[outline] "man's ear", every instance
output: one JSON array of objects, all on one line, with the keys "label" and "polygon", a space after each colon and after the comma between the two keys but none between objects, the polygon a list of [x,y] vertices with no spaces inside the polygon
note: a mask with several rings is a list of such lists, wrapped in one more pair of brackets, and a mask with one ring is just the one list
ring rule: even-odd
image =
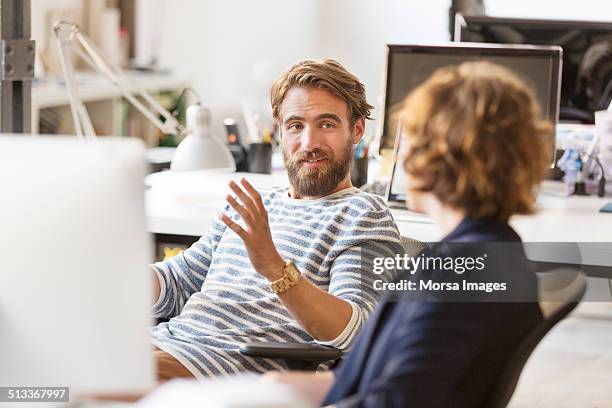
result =
[{"label": "man's ear", "polygon": [[357,144],[363,137],[365,133],[365,118],[361,116],[356,122],[354,126],[353,137],[353,144]]}]

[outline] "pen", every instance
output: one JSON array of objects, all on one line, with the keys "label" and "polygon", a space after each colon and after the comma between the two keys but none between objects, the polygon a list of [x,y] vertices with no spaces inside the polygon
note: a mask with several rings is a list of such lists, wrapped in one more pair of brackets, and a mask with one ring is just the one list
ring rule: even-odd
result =
[{"label": "pen", "polygon": [[267,144],[271,144],[271,135],[270,130],[266,127],[264,131],[263,139],[263,143]]}]

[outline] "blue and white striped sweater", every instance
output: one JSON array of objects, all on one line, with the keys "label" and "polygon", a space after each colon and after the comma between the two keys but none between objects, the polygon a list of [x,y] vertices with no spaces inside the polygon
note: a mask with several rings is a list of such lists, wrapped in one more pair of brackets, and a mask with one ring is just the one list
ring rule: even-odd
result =
[{"label": "blue and white striped sweater", "polygon": [[[237,350],[242,343],[256,341],[287,341],[310,342],[315,341],[293,318],[270,288],[267,280],[253,269],[242,240],[217,218],[208,233],[184,252],[168,260],[153,265],[160,281],[161,291],[159,299],[153,308],[155,317],[171,317],[170,321],[153,328],[153,344],[177,358],[197,377],[224,375],[247,371],[260,372],[283,368],[273,360],[255,359],[243,356]],[[295,200],[288,197],[288,188],[275,190],[263,196],[265,206],[268,211],[271,232],[276,247],[283,259],[292,259],[305,278],[319,287],[350,303],[353,308],[353,316],[344,333],[330,344],[343,349],[348,348],[359,329],[378,301],[379,294],[362,285],[363,280],[373,280],[370,257],[361,257],[365,251],[382,256],[392,256],[401,251],[400,236],[389,210],[380,198],[351,187],[318,200]],[[227,211],[231,218],[242,224],[240,217],[228,207]]]}]

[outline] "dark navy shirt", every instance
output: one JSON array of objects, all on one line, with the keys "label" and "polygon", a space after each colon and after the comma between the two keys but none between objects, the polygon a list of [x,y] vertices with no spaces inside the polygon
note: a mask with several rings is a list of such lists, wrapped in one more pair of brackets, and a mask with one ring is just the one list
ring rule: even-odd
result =
[{"label": "dark navy shirt", "polygon": [[[522,337],[543,319],[537,302],[453,302],[409,301],[387,297],[371,316],[352,349],[334,372],[335,381],[323,404],[333,404],[340,407],[484,407],[502,368]],[[537,283],[535,274],[530,271],[520,243],[520,238],[509,225],[489,220],[477,220],[468,218],[431,250],[430,254],[440,250],[448,243],[460,242],[471,243],[507,243],[510,250],[498,255],[497,265],[511,264],[511,274],[508,278],[521,285],[532,299],[537,300]]]}]

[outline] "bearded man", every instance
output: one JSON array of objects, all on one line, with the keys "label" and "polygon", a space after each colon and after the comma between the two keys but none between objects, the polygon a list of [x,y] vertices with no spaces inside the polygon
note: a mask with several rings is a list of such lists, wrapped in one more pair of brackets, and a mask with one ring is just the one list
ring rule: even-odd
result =
[{"label": "bearded man", "polygon": [[[152,330],[159,379],[163,381],[175,377],[194,377],[201,378],[245,372],[261,372],[282,369],[282,365],[272,360],[250,358],[240,354],[238,348],[242,343],[267,341],[316,342],[347,350],[380,296],[362,282],[373,279],[371,255],[394,256],[401,248],[398,230],[388,208],[380,198],[360,191],[351,185],[350,174],[354,147],[364,135],[366,119],[370,119],[372,106],[367,103],[363,84],[340,64],[332,60],[315,61],[307,60],[295,64],[277,80],[270,91],[273,116],[280,129],[283,155],[291,187],[276,189],[262,196],[244,179],[229,185],[234,194],[227,196],[228,206],[209,231],[187,250],[169,260],[152,265],[155,290],[154,316],[169,319]],[[375,279],[391,279],[378,275]]]}]

